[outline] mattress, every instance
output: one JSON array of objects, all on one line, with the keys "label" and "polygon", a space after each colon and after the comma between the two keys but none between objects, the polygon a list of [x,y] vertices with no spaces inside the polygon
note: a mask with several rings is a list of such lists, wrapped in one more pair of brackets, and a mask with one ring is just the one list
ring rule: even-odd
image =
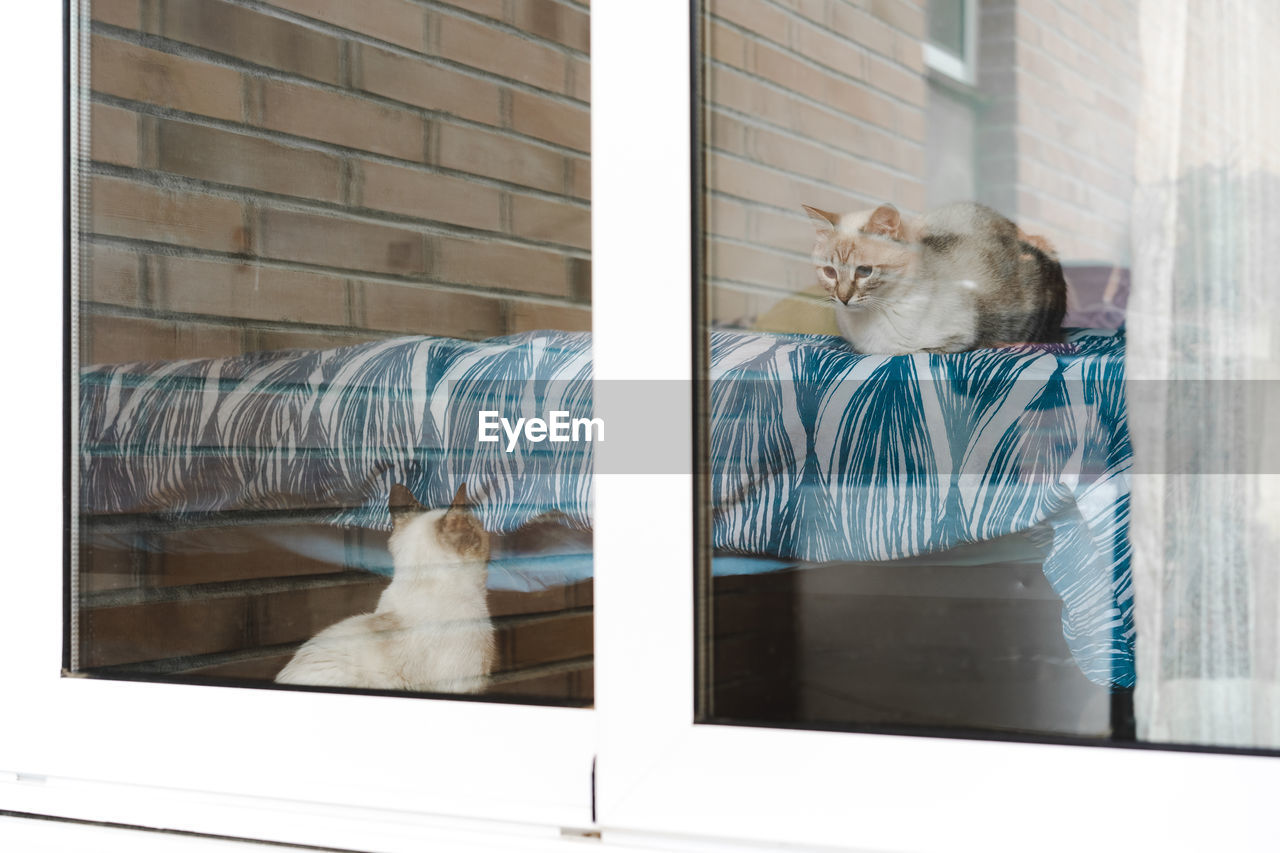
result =
[{"label": "mattress", "polygon": [[[1124,402],[1124,332],[1077,330],[1061,345],[1032,345],[953,354],[863,355],[839,338],[719,331],[710,335],[710,481],[714,507],[712,537],[719,572],[786,568],[807,563],[894,561],[1022,533],[1044,554],[1044,574],[1062,600],[1063,636],[1085,675],[1097,683],[1132,686],[1134,637],[1127,523],[1131,458]],[[387,528],[389,486],[403,482],[426,505],[445,505],[461,482],[482,498],[477,509],[488,529],[505,533],[551,513],[569,527],[591,527],[593,446],[583,442],[542,443],[507,453],[503,442],[479,445],[474,439],[477,413],[492,410],[509,417],[554,410],[590,413],[593,393],[589,334],[541,331],[477,342],[435,337],[407,337],[327,350],[281,351],[222,358],[93,366],[81,373],[79,504],[84,515],[159,514],[197,524],[232,513],[305,510],[334,524]],[[550,554],[495,567],[493,583],[514,587],[574,582],[592,574],[590,554]]]}]

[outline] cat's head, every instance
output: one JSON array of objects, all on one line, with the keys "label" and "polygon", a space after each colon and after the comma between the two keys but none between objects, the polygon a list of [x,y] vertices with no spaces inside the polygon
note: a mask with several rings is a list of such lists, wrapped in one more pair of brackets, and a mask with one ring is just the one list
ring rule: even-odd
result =
[{"label": "cat's head", "polygon": [[486,563],[490,555],[489,535],[478,518],[471,510],[465,485],[460,485],[449,508],[428,509],[420,504],[408,489],[398,483],[391,488],[390,506],[393,524],[393,530],[388,545],[395,565],[434,566]]},{"label": "cat's head", "polygon": [[817,230],[812,256],[816,276],[833,301],[849,308],[860,308],[876,303],[878,291],[888,285],[902,280],[912,263],[913,251],[906,239],[904,224],[898,211],[892,205],[884,204],[872,210],[843,214],[836,214],[802,204]]}]

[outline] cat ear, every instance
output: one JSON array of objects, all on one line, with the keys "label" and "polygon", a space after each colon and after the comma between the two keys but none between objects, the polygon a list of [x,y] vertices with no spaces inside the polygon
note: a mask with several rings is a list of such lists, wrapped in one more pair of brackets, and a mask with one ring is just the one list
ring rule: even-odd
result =
[{"label": "cat ear", "polygon": [[802,207],[817,227],[820,232],[827,232],[834,231],[838,224],[839,220],[839,215],[806,205],[802,205]]},{"label": "cat ear", "polygon": [[400,509],[421,510],[425,509],[408,488],[400,483],[395,483],[391,486],[389,500],[389,506],[394,509]]},{"label": "cat ear", "polygon": [[902,223],[900,215],[896,208],[888,203],[877,208],[871,215],[861,230],[865,233],[880,235],[896,239],[902,239]]},{"label": "cat ear", "polygon": [[399,527],[409,516],[426,510],[406,486],[396,483],[391,486],[388,505],[392,517],[393,527]]},{"label": "cat ear", "polygon": [[465,483],[460,483],[451,503],[450,510],[466,510],[470,508],[470,504],[468,497]]}]

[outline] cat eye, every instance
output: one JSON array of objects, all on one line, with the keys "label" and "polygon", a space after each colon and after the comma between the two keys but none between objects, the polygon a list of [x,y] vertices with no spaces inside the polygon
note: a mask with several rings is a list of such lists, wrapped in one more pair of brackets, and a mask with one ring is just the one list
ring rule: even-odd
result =
[{"label": "cat eye", "polygon": [[824,266],[821,270],[821,272],[825,277],[833,279],[837,278],[837,272],[835,268],[831,266]]},{"label": "cat eye", "polygon": [[866,278],[872,275],[874,271],[873,267],[866,265],[861,265],[856,268],[855,273],[855,278]]}]

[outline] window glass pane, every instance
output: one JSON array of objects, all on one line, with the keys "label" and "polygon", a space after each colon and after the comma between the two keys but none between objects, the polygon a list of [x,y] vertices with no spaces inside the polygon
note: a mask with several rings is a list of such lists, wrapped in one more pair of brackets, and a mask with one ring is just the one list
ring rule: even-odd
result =
[{"label": "window glass pane", "polygon": [[[69,669],[93,675],[258,685],[275,683],[452,693],[579,705],[593,700],[590,448],[580,443],[547,463],[522,439],[514,449],[478,441],[478,411],[538,415],[555,402],[528,381],[545,379],[579,391],[590,375],[591,277],[588,7],[572,0],[533,4],[229,2],[103,3],[89,3],[92,25],[83,33],[90,68],[75,95],[85,131],[74,161],[84,203],[76,221],[77,465]],[[559,400],[574,416],[588,414],[590,395]]]},{"label": "window glass pane", "polygon": [[927,7],[928,29],[928,41],[937,46],[944,49],[958,57],[965,58],[966,20],[966,3],[973,0],[929,0]]},{"label": "window glass pane", "polygon": [[1280,587],[1275,581],[1277,447],[1267,415],[1280,410],[1274,286],[1266,272],[1280,243],[1280,165],[1270,144],[1280,107],[1271,80],[1280,6],[1258,1],[1207,11],[1192,3],[982,2],[973,88],[931,78],[923,60],[926,44],[962,44],[962,3],[800,4],[704,0],[702,7],[702,279],[708,383],[703,454],[698,717],[701,721],[1186,743],[1280,748]]}]

